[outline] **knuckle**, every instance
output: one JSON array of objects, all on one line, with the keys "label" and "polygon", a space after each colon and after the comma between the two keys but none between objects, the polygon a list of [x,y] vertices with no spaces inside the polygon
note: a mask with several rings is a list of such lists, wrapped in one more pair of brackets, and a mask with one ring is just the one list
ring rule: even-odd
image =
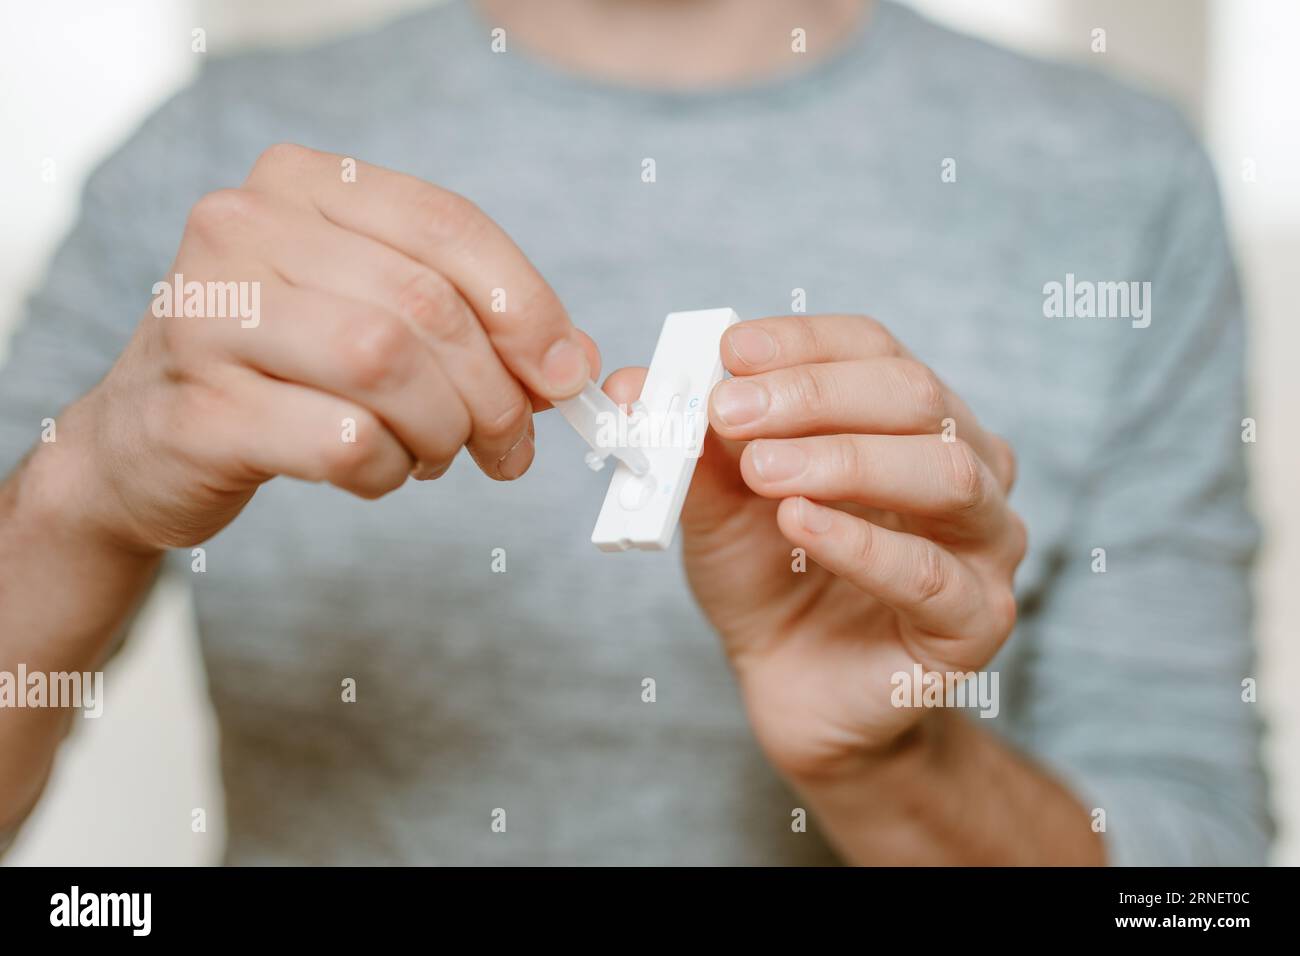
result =
[{"label": "knuckle", "polygon": [[1018,616],[1018,610],[1017,601],[1013,589],[1008,586],[1000,589],[993,601],[993,623],[999,635],[1009,635],[1015,628]]},{"label": "knuckle", "polygon": [[947,405],[944,387],[936,374],[927,366],[922,363],[908,359],[901,362],[901,376],[908,400],[915,409],[918,417],[925,427],[939,430],[946,415]]},{"label": "knuckle", "polygon": [[830,476],[855,485],[861,484],[863,466],[865,462],[865,458],[857,441],[848,436],[838,436],[828,440],[826,467]]},{"label": "knuckle", "polygon": [[248,190],[232,189],[218,190],[204,195],[192,206],[185,229],[190,234],[211,242],[224,239],[254,219],[260,211],[260,203]]},{"label": "knuckle", "polygon": [[984,502],[986,489],[980,462],[972,447],[965,440],[958,439],[950,443],[944,442],[941,447],[945,449],[943,458],[952,507],[959,512],[973,510]]},{"label": "knuckle", "polygon": [[436,244],[443,245],[470,239],[476,226],[484,216],[472,201],[457,193],[432,186],[425,186],[413,203],[416,215],[420,218],[423,230],[427,238]]},{"label": "knuckle", "polygon": [[524,288],[512,291],[512,298],[509,308],[510,312],[527,320],[525,324],[532,329],[533,340],[550,342],[554,337],[568,336],[570,323],[567,312],[553,290],[543,282],[534,286],[525,284]]},{"label": "knuckle", "polygon": [[365,437],[367,430],[358,419],[357,433],[355,441],[330,441],[322,447],[320,456],[321,474],[324,479],[336,484],[345,482],[369,459],[370,453],[369,448],[370,440]]},{"label": "knuckle", "polygon": [[475,428],[475,437],[493,444],[509,439],[517,439],[522,433],[526,419],[532,407],[522,395],[502,412],[486,419]]},{"label": "knuckle", "polygon": [[822,343],[823,337],[819,331],[817,321],[811,316],[803,315],[796,318],[792,327],[797,341],[798,349],[796,354],[805,355],[816,355]]},{"label": "knuckle", "polygon": [[420,270],[402,286],[398,296],[397,305],[400,316],[414,327],[440,340],[455,343],[462,342],[467,338],[470,328],[466,307],[455,288],[446,278],[431,270]]},{"label": "knuckle", "polygon": [[384,314],[373,314],[358,322],[350,324],[341,346],[341,368],[348,381],[353,387],[366,391],[375,389],[394,379],[404,367],[410,356],[411,334],[401,320]]},{"label": "knuckle", "polygon": [[342,486],[355,487],[367,469],[378,457],[377,422],[370,416],[357,411],[350,416],[356,421],[354,440],[348,441],[338,439],[327,442],[320,450],[321,476],[330,483]]},{"label": "knuckle", "polygon": [[870,345],[872,351],[891,355],[898,354],[898,349],[896,341],[884,324],[872,317],[864,315],[855,315],[853,318],[858,327],[857,331],[864,341]]},{"label": "knuckle", "polygon": [[790,397],[795,410],[819,411],[827,409],[832,398],[832,386],[818,370],[816,366],[801,366],[794,370],[790,380]]},{"label": "knuckle", "polygon": [[917,558],[916,567],[913,573],[912,590],[922,604],[938,597],[947,587],[947,574],[939,547],[926,541]]},{"label": "knuckle", "polygon": [[855,566],[869,575],[877,562],[877,538],[874,527],[868,522],[856,522],[856,531],[851,550],[851,558]]},{"label": "knuckle", "polygon": [[254,165],[254,172],[283,169],[293,169],[299,167],[307,161],[314,152],[308,148],[291,142],[278,142],[268,147],[259,155]]}]

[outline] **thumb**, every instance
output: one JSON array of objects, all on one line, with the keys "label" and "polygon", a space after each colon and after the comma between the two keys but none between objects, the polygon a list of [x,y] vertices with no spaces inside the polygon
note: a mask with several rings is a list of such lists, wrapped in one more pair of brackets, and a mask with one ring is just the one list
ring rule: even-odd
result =
[{"label": "thumb", "polygon": [[[601,357],[597,346],[590,336],[580,329],[575,329],[578,339],[586,354],[593,379],[598,378],[601,367]],[[553,407],[552,402],[527,389],[534,413],[540,412]]]}]

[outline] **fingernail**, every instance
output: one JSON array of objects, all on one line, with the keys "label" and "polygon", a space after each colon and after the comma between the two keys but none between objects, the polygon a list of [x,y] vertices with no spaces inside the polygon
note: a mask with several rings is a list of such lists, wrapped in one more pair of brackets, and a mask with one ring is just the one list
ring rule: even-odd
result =
[{"label": "fingernail", "polygon": [[541,368],[542,376],[547,386],[559,397],[568,397],[580,390],[590,379],[590,372],[586,355],[581,347],[569,339],[563,339],[554,343],[545,354]]},{"label": "fingernail", "polygon": [[425,481],[434,480],[442,476],[450,468],[450,462],[439,467],[431,466],[419,461],[417,461],[410,471],[410,476],[417,481]]},{"label": "fingernail", "polygon": [[501,478],[505,480],[514,480],[521,476],[527,469],[532,460],[534,443],[531,435],[527,432],[497,461],[497,470]]},{"label": "fingernail", "polygon": [[821,534],[831,530],[832,520],[829,509],[814,503],[805,498],[800,497],[798,506],[800,522],[807,531],[816,534]]},{"label": "fingernail", "polygon": [[783,441],[765,441],[752,442],[751,460],[760,477],[767,481],[781,481],[796,477],[804,471],[807,465],[807,455],[799,446]]},{"label": "fingernail", "polygon": [[774,338],[766,331],[760,328],[741,325],[732,329],[728,337],[729,344],[734,354],[744,363],[751,366],[757,366],[767,363],[776,356],[777,346]]},{"label": "fingernail", "polygon": [[713,398],[713,410],[722,423],[729,426],[738,426],[750,423],[762,417],[768,411],[769,399],[766,389],[751,381],[731,379],[724,382],[715,390]]}]

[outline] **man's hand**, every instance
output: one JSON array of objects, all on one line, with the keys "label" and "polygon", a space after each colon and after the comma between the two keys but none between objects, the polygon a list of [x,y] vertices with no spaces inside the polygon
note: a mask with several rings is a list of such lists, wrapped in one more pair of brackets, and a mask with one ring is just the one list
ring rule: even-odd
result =
[{"label": "man's hand", "polygon": [[235,317],[144,317],[132,341],[106,378],[58,422],[60,441],[37,451],[30,466],[65,491],[57,510],[82,530],[93,528],[141,553],[204,541],[232,519],[262,483],[277,474],[328,482],[364,497],[382,496],[409,477],[434,478],[444,472],[463,445],[492,479],[511,480],[526,471],[533,457],[532,410],[576,393],[598,367],[596,347],[570,321],[556,296],[506,234],[468,200],[419,180],[362,163],[345,182],[343,158],[284,144],[264,152],[243,186],[206,195],[193,208],[167,281],[182,273],[185,283],[258,283],[261,314],[251,322]]},{"label": "man's hand", "polygon": [[[723,337],[722,357],[733,378],[718,385],[710,399],[711,433],[681,519],[685,566],[696,598],[721,636],[740,682],[756,735],[777,768],[795,778],[817,776],[887,750],[920,719],[923,710],[891,706],[891,676],[920,664],[926,671],[971,672],[986,664],[1009,635],[1016,619],[1011,577],[1025,550],[1025,528],[1005,501],[1016,468],[1008,444],[981,428],[966,406],[874,320],[861,316],[763,318],[735,326]],[[621,398],[629,385],[616,383]]]},{"label": "man's hand", "polygon": [[[964,403],[874,320],[856,316],[766,318],[732,327],[722,340],[722,360],[735,377],[718,385],[710,399],[711,431],[682,515],[683,555],[692,591],[719,633],[736,672],[753,728],[767,755],[816,813],[825,834],[849,861],[880,863],[1100,863],[1105,853],[1084,809],[1062,785],[972,721],[952,711],[893,707],[891,677],[915,671],[969,673],[985,666],[1010,634],[1016,619],[1011,577],[1027,546],[1025,527],[1005,502],[1016,467],[1009,445],[981,428]],[[612,375],[607,387],[618,401],[634,400],[644,374],[638,369]]]},{"label": "man's hand", "polygon": [[[506,481],[522,475],[533,459],[532,411],[577,393],[599,368],[596,348],[570,321],[554,293],[504,232],[467,200],[414,178],[297,146],[275,146],[261,156],[243,186],[206,195],[193,208],[165,283],[173,287],[171,307],[148,310],[124,352],[99,384],[58,417],[58,441],[40,444],[0,488],[0,668],[24,661],[33,669],[84,670],[99,664],[119,626],[152,578],[164,549],[205,541],[235,517],[261,484],[277,474],[330,483],[366,498],[379,496],[415,477],[436,478],[464,445],[487,476]],[[66,714],[56,708],[17,711],[0,725],[0,838],[20,820],[43,787]],[[60,581],[60,600],[47,601],[48,581]],[[176,303],[201,302],[198,316]]]}]

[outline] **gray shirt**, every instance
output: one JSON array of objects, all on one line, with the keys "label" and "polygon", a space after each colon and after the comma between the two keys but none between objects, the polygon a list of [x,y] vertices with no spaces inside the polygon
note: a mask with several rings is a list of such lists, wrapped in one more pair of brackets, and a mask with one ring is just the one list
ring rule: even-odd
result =
[{"label": "gray shirt", "polygon": [[[1269,832],[1255,705],[1242,701],[1242,680],[1253,675],[1248,570],[1257,531],[1244,505],[1242,335],[1239,296],[1210,166],[1185,123],[1168,107],[1082,70],[1037,62],[950,32],[889,3],[834,57],[756,87],[679,95],[624,88],[569,76],[517,52],[492,54],[488,23],[459,3],[317,48],[215,60],[89,179],[81,218],[33,299],[0,379],[0,471],[7,471],[38,436],[41,422],[95,383],[120,351],[174,254],[188,209],[204,192],[241,182],[260,150],[283,139],[358,157],[430,180],[471,197],[513,235],[602,350],[606,370],[647,361],[666,312],[729,305],[746,317],[786,313],[801,288],[810,312],[870,313],[883,321],[1020,451],[1021,474],[1012,502],[1030,526],[1031,548],[1017,578],[1022,622],[998,659],[1000,715],[984,721],[1069,784],[1088,808],[1103,808],[1112,856],[1121,863],[1259,863]],[[231,863],[799,863],[833,859],[817,834],[791,832],[792,797],[755,748],[717,640],[688,595],[676,554],[601,554],[587,540],[608,479],[583,467],[581,442],[551,411],[539,416],[537,464],[516,484],[491,483],[462,456],[447,476],[368,503],[328,487],[276,479],[208,547],[206,574],[190,574],[188,552],[175,555],[174,570],[192,579],[210,690],[219,720]],[[1075,280],[1151,282],[1151,320],[1045,317],[1044,285]],[[339,685],[353,677],[358,701],[343,703]],[[656,679],[657,701],[642,702],[643,678]],[[507,572],[492,572],[494,548],[506,549]],[[657,182],[641,181],[644,158],[656,160]],[[494,809],[507,810],[507,832],[492,832]]]}]

